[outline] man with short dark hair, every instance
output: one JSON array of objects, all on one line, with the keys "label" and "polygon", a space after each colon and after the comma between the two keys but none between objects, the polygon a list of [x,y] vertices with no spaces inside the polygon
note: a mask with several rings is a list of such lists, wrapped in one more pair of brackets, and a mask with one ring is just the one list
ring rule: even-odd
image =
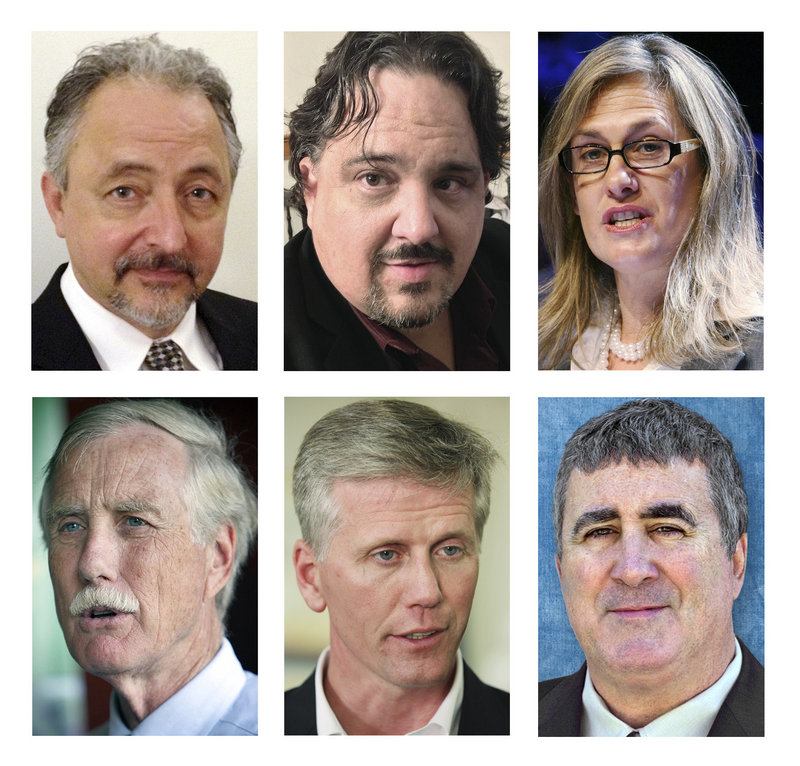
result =
[{"label": "man with short dark hair", "polygon": [[325,414],[306,434],[296,459],[293,478],[294,502],[303,537],[294,544],[293,561],[298,587],[307,605],[315,612],[329,611],[331,645],[321,653],[314,673],[300,686],[285,693],[285,734],[322,735],[394,734],[435,735],[509,734],[509,694],[482,683],[464,661],[459,647],[466,627],[477,582],[480,544],[490,505],[490,473],[496,454],[487,440],[468,427],[447,419],[429,407],[404,400],[358,401]]},{"label": "man with short dark hair", "polygon": [[288,243],[285,250],[285,369],[315,370],[408,369],[417,370],[493,370],[509,368],[509,230],[506,224],[487,217],[488,184],[506,167],[510,133],[499,88],[499,75],[475,43],[463,33],[375,33],[348,33],[327,56],[302,104],[290,116],[290,170],[296,181],[294,197],[309,225]]},{"label": "man with short dark hair", "polygon": [[731,444],[709,420],[669,400],[633,400],[589,420],[567,440],[553,491],[553,521],[556,538],[556,565],[569,621],[587,660],[576,674],[539,683],[539,736],[763,736],[763,667],[734,632],[732,609],[744,582],[748,545],[748,506],[741,472]]},{"label": "man with short dark hair", "polygon": [[257,528],[256,498],[248,480],[229,454],[227,437],[220,424],[177,402],[153,400],[111,401],[84,411],[68,425],[47,467],[40,506],[40,519],[47,549],[57,615],[70,653],[84,670],[103,679],[113,687],[108,724],[96,733],[127,736],[161,735],[255,736],[257,732],[257,676],[243,669],[225,635],[224,622],[236,581]]},{"label": "man with short dark hair", "polygon": [[32,369],[191,370],[256,369],[256,303],[206,289],[218,267],[222,253],[228,209],[242,149],[231,110],[231,91],[223,75],[200,51],[169,46],[154,36],[87,48],[59,83],[48,106],[46,168],[40,186],[57,234],[65,239],[71,260],[60,267],[32,308]]}]

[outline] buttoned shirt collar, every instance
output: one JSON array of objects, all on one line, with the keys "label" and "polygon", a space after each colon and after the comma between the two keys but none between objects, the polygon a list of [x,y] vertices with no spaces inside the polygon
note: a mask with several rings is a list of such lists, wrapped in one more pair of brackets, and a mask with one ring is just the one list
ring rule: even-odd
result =
[{"label": "buttoned shirt collar", "polygon": [[[456,659],[456,669],[454,679],[450,690],[429,722],[419,729],[409,733],[405,736],[432,735],[457,735],[463,696],[464,684],[462,655],[458,649]],[[325,696],[323,681],[330,651],[327,647],[320,656],[316,666],[315,677],[316,718],[318,736],[347,735],[336,717]]]},{"label": "buttoned shirt collar", "polygon": [[[70,263],[62,276],[60,283],[62,293],[69,308],[87,339],[102,370],[139,370],[153,340],[135,327],[103,306],[86,293],[77,281]],[[192,302],[184,317],[174,331],[160,340],[170,338],[180,345],[189,363],[186,369],[213,370],[222,369],[221,359],[208,331],[196,315],[196,303]]]},{"label": "buttoned shirt collar", "polygon": [[247,678],[228,640],[223,638],[222,646],[210,663],[186,684],[151,713],[132,730],[125,724],[119,711],[119,702],[116,692],[112,693],[109,723],[109,735],[125,736],[154,735],[208,735],[233,704],[244,688]]},{"label": "buttoned shirt collar", "polygon": [[[741,669],[742,655],[737,639],[735,656],[722,675],[712,686],[638,730],[641,737],[667,736],[696,737],[707,736],[726,698],[737,679]],[[626,737],[632,732],[631,727],[612,714],[594,687],[587,667],[586,676],[582,698],[583,704],[583,713],[581,727],[581,736],[597,736]]]}]

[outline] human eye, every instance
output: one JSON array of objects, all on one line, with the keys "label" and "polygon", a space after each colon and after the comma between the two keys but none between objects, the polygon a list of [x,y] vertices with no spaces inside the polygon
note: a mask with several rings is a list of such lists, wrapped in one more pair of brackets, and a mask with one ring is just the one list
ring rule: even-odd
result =
[{"label": "human eye", "polygon": [[131,199],[135,196],[135,192],[131,187],[127,186],[118,186],[111,190],[110,195],[113,199],[120,200],[127,200]]},{"label": "human eye", "polygon": [[386,176],[376,171],[370,170],[357,176],[357,180],[364,186],[371,189],[380,189],[388,186],[389,180]]},{"label": "human eye", "polygon": [[464,553],[464,549],[461,545],[449,544],[441,547],[439,550],[443,557],[449,559],[455,559],[461,557]]},{"label": "human eye", "polygon": [[685,530],[675,525],[660,525],[653,529],[654,533],[662,537],[669,538],[674,538],[676,539],[685,536]]},{"label": "human eye", "polygon": [[69,534],[74,533],[82,529],[82,525],[78,522],[73,520],[69,520],[64,522],[59,526],[57,532],[62,533]]},{"label": "human eye", "polygon": [[585,537],[587,539],[598,539],[610,536],[614,534],[616,530],[611,527],[598,527],[589,530],[586,532]]},{"label": "human eye", "polygon": [[446,178],[440,180],[435,183],[435,188],[441,191],[453,193],[459,191],[467,186],[466,182],[462,179],[450,178]]},{"label": "human eye", "polygon": [[212,191],[206,188],[202,187],[195,187],[190,190],[189,195],[192,199],[200,201],[205,201],[213,199],[215,195],[214,195]]},{"label": "human eye", "polygon": [[397,558],[397,551],[390,549],[382,549],[371,555],[377,561],[383,563],[389,563],[395,561]]}]

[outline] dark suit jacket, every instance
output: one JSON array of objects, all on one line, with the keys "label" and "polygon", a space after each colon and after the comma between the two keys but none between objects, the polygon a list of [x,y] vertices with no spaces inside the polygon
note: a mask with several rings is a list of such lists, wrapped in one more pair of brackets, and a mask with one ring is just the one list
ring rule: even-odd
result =
[{"label": "dark suit jacket", "polygon": [[[285,290],[284,308],[285,370],[384,370],[397,369],[397,363],[385,354],[356,315],[346,300],[329,281],[318,261],[310,230],[304,229],[285,246],[284,272]],[[510,312],[509,307],[509,268],[510,226],[496,219],[486,219],[482,236],[472,265],[497,300],[489,331],[488,339],[500,362],[500,369],[509,369]]]},{"label": "dark suit jacket", "polygon": [[[68,264],[62,264],[56,271],[46,288],[32,306],[32,370],[100,370],[99,365],[87,340],[67,305],[60,288],[60,279]],[[206,290],[197,303],[197,314],[205,324],[221,356],[224,370],[257,370],[257,303],[210,290]]]},{"label": "dark suit jacket", "polygon": [[[740,639],[739,641],[742,651],[742,667],[738,678],[725,700],[707,736],[750,737],[764,736],[764,669]],[[580,726],[582,714],[582,693],[585,680],[586,663],[573,675],[539,682],[539,736],[580,736]]]},{"label": "dark suit jacket", "polygon": [[[458,735],[509,735],[510,697],[508,693],[489,686],[480,681],[471,669],[464,662],[464,691]],[[316,718],[315,681],[313,672],[301,686],[285,692],[285,735],[317,735]]]}]

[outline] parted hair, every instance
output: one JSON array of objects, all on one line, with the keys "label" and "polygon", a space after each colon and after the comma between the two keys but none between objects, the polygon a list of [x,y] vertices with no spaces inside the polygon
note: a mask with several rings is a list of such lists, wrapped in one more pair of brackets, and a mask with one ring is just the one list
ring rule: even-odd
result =
[{"label": "parted hair", "polygon": [[469,427],[446,418],[430,407],[403,400],[363,400],[333,410],[318,421],[305,435],[294,464],[293,479],[293,498],[303,537],[319,560],[324,560],[338,523],[338,509],[330,492],[337,481],[362,482],[379,479],[407,479],[424,485],[451,490],[455,494],[473,489],[473,509],[476,532],[480,541],[490,508],[491,471],[498,456],[487,439]]},{"label": "parted hair", "polygon": [[454,84],[465,92],[472,125],[475,131],[483,170],[494,180],[506,166],[510,140],[506,101],[500,90],[501,72],[491,65],[479,47],[463,32],[350,32],[328,53],[316,76],[315,83],[305,94],[303,102],[289,115],[290,149],[289,170],[296,181],[290,201],[301,209],[305,210],[300,162],[305,156],[317,162],[327,142],[364,128],[366,133],[374,120],[380,106],[371,78],[376,71],[389,70],[409,75],[432,74],[444,82]]},{"label": "parted hair", "polygon": [[74,65],[60,80],[48,105],[45,132],[46,148],[45,165],[61,189],[66,190],[68,182],[67,168],[70,149],[74,144],[87,101],[96,88],[108,80],[130,78],[154,82],[180,93],[198,91],[207,97],[219,120],[227,144],[231,178],[235,180],[242,150],[232,110],[232,91],[221,71],[211,63],[204,53],[193,48],[180,49],[163,42],[155,35],[133,38],[113,43],[87,47],[79,55]]},{"label": "parted hair", "polygon": [[596,97],[626,76],[642,76],[650,87],[666,94],[690,134],[681,138],[700,137],[704,176],[697,209],[672,263],[663,300],[648,327],[645,341],[653,359],[673,367],[694,357],[712,362],[741,347],[742,340],[763,312],[763,267],[761,234],[753,197],[756,155],[752,134],[735,95],[715,66],[682,43],[662,34],[615,36],[590,52],[573,72],[558,98],[548,121],[540,153],[539,180],[539,217],[542,239],[555,267],[553,279],[542,289],[546,296],[539,311],[539,368],[555,368],[570,359],[572,347],[597,313],[611,310],[616,293],[612,270],[592,255],[584,237],[579,217],[575,214],[572,178],[559,166],[558,153],[567,146]]},{"label": "parted hair", "polygon": [[229,580],[216,597],[217,612],[223,621],[234,592],[235,584],[257,530],[257,501],[253,486],[233,457],[233,443],[228,438],[222,424],[217,418],[172,400],[147,399],[110,401],[85,410],[68,425],[44,471],[44,483],[40,507],[40,519],[46,543],[49,547],[48,515],[53,497],[53,486],[59,470],[75,454],[81,455],[95,440],[137,424],[148,425],[172,435],[186,447],[187,461],[183,500],[189,514],[191,534],[195,542],[205,546],[213,541],[221,526],[230,525],[234,528],[236,537],[233,569]]},{"label": "parted hair", "polygon": [[679,458],[691,464],[697,460],[706,467],[710,491],[710,499],[719,519],[723,543],[728,555],[732,557],[738,540],[748,529],[748,503],[743,483],[743,477],[731,443],[714,425],[697,413],[671,400],[653,399],[640,399],[630,401],[592,418],[577,429],[566,443],[558,469],[554,488],[552,514],[558,557],[562,551],[563,521],[569,480],[574,470],[589,473],[625,462],[635,466],[651,464],[666,466]]}]

